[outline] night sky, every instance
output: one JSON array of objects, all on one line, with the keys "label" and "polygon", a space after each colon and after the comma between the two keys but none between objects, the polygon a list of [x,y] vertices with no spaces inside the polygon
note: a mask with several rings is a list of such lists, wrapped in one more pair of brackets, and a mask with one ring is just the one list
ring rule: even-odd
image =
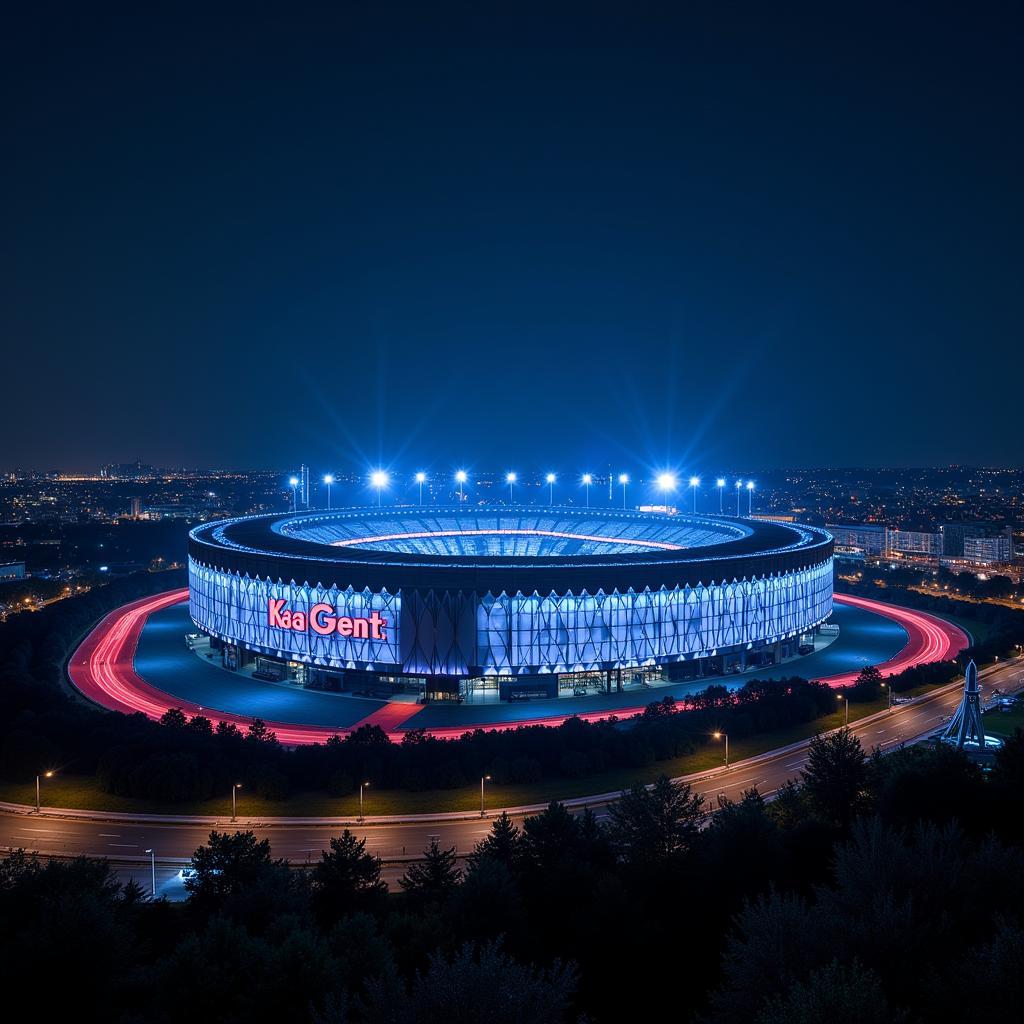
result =
[{"label": "night sky", "polygon": [[1020,4],[700,5],[416,4],[365,3],[330,14],[282,4],[274,17],[242,4],[217,17],[148,5],[97,15],[98,5],[22,5],[0,31],[4,115],[0,247],[0,328],[4,357],[0,468],[93,468],[113,460],[236,468],[410,466],[573,470],[616,463],[714,474],[719,467],[1024,463],[1018,423],[1022,300],[1024,37]]}]

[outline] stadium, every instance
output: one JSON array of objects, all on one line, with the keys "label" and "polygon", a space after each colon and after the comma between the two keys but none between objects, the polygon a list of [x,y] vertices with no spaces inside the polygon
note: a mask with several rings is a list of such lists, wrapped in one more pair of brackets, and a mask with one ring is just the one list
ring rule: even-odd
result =
[{"label": "stadium", "polygon": [[686,681],[774,665],[813,648],[815,633],[833,610],[833,539],[824,531],[801,525],[718,516],[534,507],[472,510],[460,509],[349,509],[251,517],[205,524],[192,531],[189,542],[189,614],[222,666],[261,679],[386,699],[487,702],[618,692],[651,679]]}]

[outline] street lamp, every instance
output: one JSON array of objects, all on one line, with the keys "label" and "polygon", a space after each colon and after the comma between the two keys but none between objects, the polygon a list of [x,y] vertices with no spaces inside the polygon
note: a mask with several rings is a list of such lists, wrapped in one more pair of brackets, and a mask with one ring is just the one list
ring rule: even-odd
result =
[{"label": "street lamp", "polygon": [[36,812],[37,814],[41,813],[41,800],[40,781],[41,777],[49,778],[53,777],[55,773],[53,770],[49,770],[42,773],[42,777],[39,773],[36,776]]},{"label": "street lamp", "polygon": [[697,489],[700,483],[699,477],[695,476],[691,476],[689,483],[693,491],[693,513],[696,514],[697,510]]},{"label": "street lamp", "polygon": [[589,492],[593,479],[592,474],[586,472],[582,477],[582,483],[585,488],[586,496],[586,507],[589,507]]},{"label": "street lamp", "polygon": [[156,894],[156,885],[155,862],[155,850],[151,848],[144,851],[151,856],[151,882],[152,896],[155,900]]},{"label": "street lamp", "polygon": [[890,711],[893,709],[893,699],[894,691],[892,685],[884,682],[881,682],[881,687],[887,690],[887,710]]},{"label": "street lamp", "polygon": [[729,764],[729,753],[728,736],[725,732],[717,732],[712,733],[712,737],[716,740],[720,739],[724,739],[725,753],[725,767],[728,768]]},{"label": "street lamp", "polygon": [[845,701],[845,706],[844,727],[848,727],[849,723],[849,697],[842,694],[837,694],[836,696],[837,700]]},{"label": "street lamp", "polygon": [[676,477],[671,472],[663,472],[657,476],[656,483],[660,491],[665,495],[669,492],[675,490],[677,485]]},{"label": "street lamp", "polygon": [[622,487],[623,501],[623,509],[626,510],[626,496],[627,486],[629,482],[629,476],[625,473],[621,473],[618,478],[618,481]]},{"label": "street lamp", "polygon": [[556,480],[556,475],[549,472],[546,476],[546,481],[549,486],[549,505],[553,505],[553,486]]},{"label": "street lamp", "polygon": [[755,485],[752,480],[747,482],[746,487],[748,495],[748,517],[752,516],[752,496]]},{"label": "street lamp", "polygon": [[720,514],[723,514],[723,499],[724,487],[726,482],[724,478],[718,478],[716,481],[716,485],[719,491],[720,503]]},{"label": "street lamp", "polygon": [[327,509],[331,510],[331,487],[334,482],[335,477],[331,474],[327,474],[323,477],[323,481],[327,488]]},{"label": "street lamp", "polygon": [[480,794],[481,798],[480,809],[480,814],[481,818],[485,817],[484,794],[484,786],[485,780],[491,780],[491,775],[482,775],[480,782]]},{"label": "street lamp", "polygon": [[426,474],[423,472],[417,472],[415,475],[415,480],[419,488],[419,505],[422,506],[423,502],[423,485],[426,479]]},{"label": "street lamp", "polygon": [[364,789],[370,785],[369,781],[360,782],[359,799],[359,817],[358,819],[361,823],[364,819],[363,809],[364,807]]},{"label": "street lamp", "polygon": [[237,790],[241,789],[243,784],[237,783],[232,785],[232,790],[231,794],[232,798],[232,811],[231,822],[234,823],[237,818],[237,807],[236,798]]},{"label": "street lamp", "polygon": [[743,480],[737,480],[735,484],[736,492],[736,516],[740,517],[740,497],[743,484]]},{"label": "street lamp", "polygon": [[297,498],[296,495],[299,482],[298,477],[292,476],[289,481],[292,492],[292,509],[293,515],[296,511]]},{"label": "street lamp", "polygon": [[385,471],[379,469],[372,472],[371,477],[371,483],[377,492],[378,502],[378,508],[381,508],[381,500],[382,490],[388,485],[389,477]]},{"label": "street lamp", "polygon": [[463,487],[467,480],[467,474],[464,470],[460,470],[455,473],[455,478],[458,484],[458,490],[460,502],[464,499],[464,491]]},{"label": "street lamp", "polygon": [[513,503],[513,487],[517,480],[517,474],[511,471],[506,474],[506,481],[509,487],[510,503]]}]

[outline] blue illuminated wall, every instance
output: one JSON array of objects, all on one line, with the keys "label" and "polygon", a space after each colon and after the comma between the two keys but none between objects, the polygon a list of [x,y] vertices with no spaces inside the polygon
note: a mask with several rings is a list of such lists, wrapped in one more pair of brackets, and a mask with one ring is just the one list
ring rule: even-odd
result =
[{"label": "blue illuminated wall", "polygon": [[[817,565],[777,576],[683,588],[572,595],[483,595],[446,591],[370,592],[253,579],[209,568],[190,559],[190,612],[197,625],[212,634],[266,654],[335,668],[384,669],[419,675],[529,674],[634,667],[697,658],[791,637],[825,620],[832,611],[833,576],[831,558]],[[317,602],[327,602],[341,615],[362,619],[375,610],[389,622],[385,642],[271,628],[266,617],[269,599],[284,599],[289,608],[307,612]]]}]

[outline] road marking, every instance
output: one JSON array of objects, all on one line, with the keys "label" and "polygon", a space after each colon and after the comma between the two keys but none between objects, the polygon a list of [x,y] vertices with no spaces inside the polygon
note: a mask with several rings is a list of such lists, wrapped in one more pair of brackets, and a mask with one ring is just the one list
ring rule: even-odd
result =
[{"label": "road marking", "polygon": [[120,834],[113,834],[100,833],[98,834],[100,837],[111,838],[120,838]]}]

